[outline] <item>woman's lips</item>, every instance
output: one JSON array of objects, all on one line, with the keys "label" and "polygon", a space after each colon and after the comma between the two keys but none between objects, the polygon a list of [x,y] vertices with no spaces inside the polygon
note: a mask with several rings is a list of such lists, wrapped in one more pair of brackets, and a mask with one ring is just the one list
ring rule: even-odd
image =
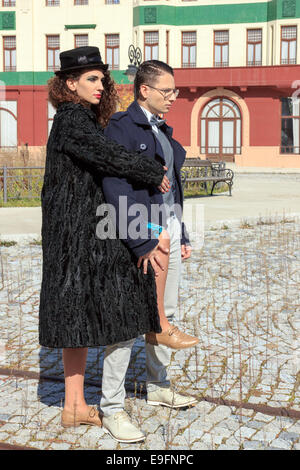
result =
[{"label": "woman's lips", "polygon": [[100,99],[101,98],[101,94],[96,94],[94,95],[95,97]]}]

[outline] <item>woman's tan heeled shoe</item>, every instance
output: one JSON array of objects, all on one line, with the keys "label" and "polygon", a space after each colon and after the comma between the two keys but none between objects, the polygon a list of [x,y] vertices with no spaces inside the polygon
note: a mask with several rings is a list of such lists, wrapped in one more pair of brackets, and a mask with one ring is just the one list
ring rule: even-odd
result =
[{"label": "woman's tan heeled shoe", "polygon": [[102,427],[102,422],[100,414],[95,407],[89,406],[89,413],[80,413],[72,412],[67,410],[63,410],[61,416],[61,425],[64,427],[76,427],[82,424],[94,425]]},{"label": "woman's tan heeled shoe", "polygon": [[179,330],[178,327],[171,325],[169,329],[161,333],[157,333],[151,332],[146,334],[146,342],[153,345],[160,345],[158,344],[164,345],[173,349],[184,349],[192,347],[199,343],[199,339],[189,335]]}]

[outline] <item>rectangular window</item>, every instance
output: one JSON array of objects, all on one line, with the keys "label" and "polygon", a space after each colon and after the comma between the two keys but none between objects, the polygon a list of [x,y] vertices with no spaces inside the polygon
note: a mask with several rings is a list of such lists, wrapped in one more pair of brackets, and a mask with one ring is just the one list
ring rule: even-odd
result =
[{"label": "rectangular window", "polygon": [[120,65],[119,63],[120,47],[119,34],[109,34],[105,36],[106,42],[106,61],[109,65],[109,69],[112,70],[118,70]]},{"label": "rectangular window", "polygon": [[215,31],[214,34],[214,67],[228,67],[229,63],[229,32],[230,31],[227,30],[223,31]]},{"label": "rectangular window", "polygon": [[60,6],[60,0],[46,0],[46,6]]},{"label": "rectangular window", "polygon": [[74,35],[74,47],[76,48],[81,47],[85,47],[89,45],[88,42],[88,34],[80,34],[78,35]]},{"label": "rectangular window", "polygon": [[59,54],[60,52],[60,39],[59,35],[51,35],[47,36],[47,70],[50,71],[54,71],[60,68]]},{"label": "rectangular window", "polygon": [[262,29],[250,29],[252,30],[247,30],[247,65],[250,66],[261,66],[262,64]]},{"label": "rectangular window", "polygon": [[185,68],[189,68],[196,67],[196,32],[182,32],[182,67]]},{"label": "rectangular window", "polygon": [[281,29],[281,64],[284,65],[296,64],[297,44],[297,26],[282,26]]},{"label": "rectangular window", "polygon": [[2,0],[2,6],[5,7],[15,7],[16,5],[16,0]]},{"label": "rectangular window", "polygon": [[88,5],[88,0],[74,0],[74,5]]},{"label": "rectangular window", "polygon": [[105,0],[105,4],[119,4],[120,2],[120,0]]},{"label": "rectangular window", "polygon": [[281,126],[281,153],[288,154],[300,154],[300,144],[299,140],[300,130],[300,99],[288,97],[289,98],[281,98],[282,109]]},{"label": "rectangular window", "polygon": [[4,36],[3,39],[4,61],[4,65],[3,70],[6,71],[16,71],[16,36]]},{"label": "rectangular window", "polygon": [[159,35],[158,31],[152,31],[150,32],[144,32],[144,54],[145,60],[158,60]]}]

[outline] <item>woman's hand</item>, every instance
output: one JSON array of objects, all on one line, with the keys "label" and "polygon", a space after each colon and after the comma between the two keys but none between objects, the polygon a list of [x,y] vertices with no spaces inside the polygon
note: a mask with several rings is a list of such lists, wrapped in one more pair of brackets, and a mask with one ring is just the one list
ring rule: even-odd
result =
[{"label": "woman's hand", "polygon": [[139,257],[137,267],[140,268],[143,262],[143,270],[144,274],[147,274],[148,262],[150,262],[155,273],[155,276],[158,276],[160,268],[163,272],[164,270],[162,261],[160,258],[162,254],[168,255],[170,248],[170,239],[169,234],[166,230],[162,230],[162,231],[158,238],[159,242],[153,250],[149,252],[144,255]]},{"label": "woman's hand", "polygon": [[[169,180],[165,174],[164,176],[160,186],[157,188],[163,193],[164,193],[168,192],[171,186]],[[164,170],[167,171],[168,168],[164,166]]]}]

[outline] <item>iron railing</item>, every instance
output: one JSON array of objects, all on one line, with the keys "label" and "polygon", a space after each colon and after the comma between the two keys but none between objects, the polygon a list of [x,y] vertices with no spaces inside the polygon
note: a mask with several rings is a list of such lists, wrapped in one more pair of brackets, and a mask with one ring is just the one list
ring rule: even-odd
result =
[{"label": "iron railing", "polygon": [[45,167],[11,167],[3,166],[0,170],[0,191],[2,194],[4,203],[11,199],[36,198],[40,197],[43,181]]},{"label": "iron railing", "polygon": [[300,154],[300,147],[298,146],[281,146],[280,153],[285,154]]},{"label": "iron railing", "polygon": [[201,146],[201,154],[214,155],[226,155],[241,154],[241,147],[239,146],[232,147],[226,146],[211,146],[205,147],[207,146]]}]

